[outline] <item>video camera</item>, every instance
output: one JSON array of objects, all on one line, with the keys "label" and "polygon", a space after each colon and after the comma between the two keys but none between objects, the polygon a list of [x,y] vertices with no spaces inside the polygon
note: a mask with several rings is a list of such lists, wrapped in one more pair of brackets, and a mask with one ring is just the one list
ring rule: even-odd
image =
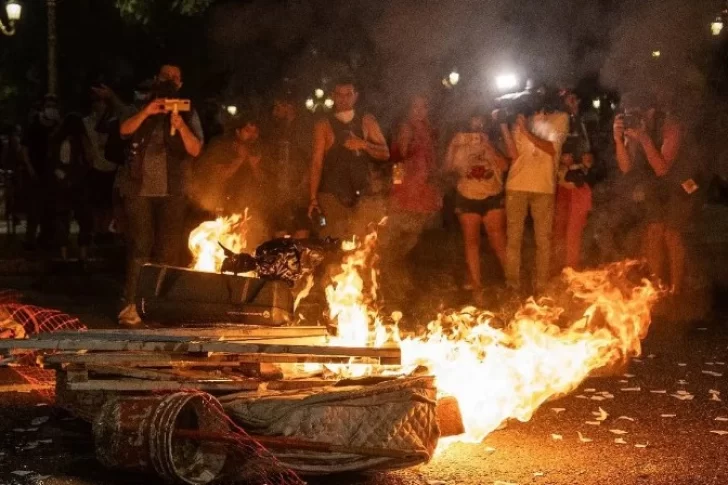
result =
[{"label": "video camera", "polygon": [[496,122],[500,124],[505,123],[512,123],[518,115],[530,116],[539,111],[545,106],[546,94],[544,88],[535,90],[529,89],[519,92],[506,94],[495,99],[497,114]]}]

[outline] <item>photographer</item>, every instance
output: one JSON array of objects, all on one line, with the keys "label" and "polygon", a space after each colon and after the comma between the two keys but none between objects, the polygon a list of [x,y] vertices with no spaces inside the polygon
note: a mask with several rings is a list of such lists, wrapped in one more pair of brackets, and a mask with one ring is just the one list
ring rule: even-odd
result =
[{"label": "photographer", "polygon": [[524,114],[517,114],[511,136],[507,136],[506,124],[500,123],[509,155],[512,160],[506,184],[506,216],[507,222],[506,281],[508,287],[516,290],[520,290],[521,253],[525,220],[529,212],[533,220],[536,245],[536,269],[534,290],[539,293],[545,289],[549,276],[557,166],[562,146],[568,132],[569,118],[567,114],[553,109],[558,103],[553,103],[545,96],[534,97],[532,103],[535,113],[527,118]]},{"label": "photographer", "polygon": [[195,111],[180,112],[170,111],[166,100],[176,98],[182,85],[182,75],[179,66],[167,64],[161,67],[152,89],[152,101],[137,113],[121,123],[120,132],[122,136],[131,137],[130,149],[127,157],[128,171],[128,180],[123,192],[130,237],[131,255],[127,269],[126,293],[127,307],[119,314],[120,322],[131,324],[138,323],[139,319],[134,306],[137,279],[141,265],[149,261],[153,253],[157,254],[161,263],[175,264],[180,255],[180,248],[185,239],[182,233],[186,208],[184,189],[185,176],[188,172],[190,159],[198,156],[202,150],[203,136],[200,121]]},{"label": "photographer", "polygon": [[581,263],[582,238],[592,206],[592,193],[591,186],[595,183],[594,157],[591,151],[591,144],[587,131],[579,114],[580,99],[573,92],[565,91],[562,95],[564,110],[570,115],[570,130],[563,147],[558,171],[554,221],[554,250],[552,255],[554,271],[557,275],[564,267],[579,268]]},{"label": "photographer", "polygon": [[[625,176],[631,204],[639,207],[644,218],[644,229],[642,239],[642,253],[654,274],[662,277],[667,273],[674,293],[679,294],[683,291],[686,251],[683,235],[699,207],[699,166],[692,151],[683,121],[671,110],[670,103],[659,103],[649,97],[628,94],[622,100],[624,113],[616,116],[613,127],[616,157],[620,170]],[[662,271],[665,262],[670,270]]]}]

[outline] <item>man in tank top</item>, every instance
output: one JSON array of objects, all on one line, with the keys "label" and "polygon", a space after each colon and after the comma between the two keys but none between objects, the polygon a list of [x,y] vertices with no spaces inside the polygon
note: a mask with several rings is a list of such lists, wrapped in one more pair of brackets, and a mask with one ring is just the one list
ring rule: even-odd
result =
[{"label": "man in tank top", "polygon": [[[386,212],[382,189],[377,187],[374,173],[377,162],[386,162],[389,158],[389,152],[385,138],[375,118],[371,115],[359,112],[355,108],[359,94],[353,81],[343,78],[335,84],[332,96],[334,102],[333,113],[317,121],[314,128],[312,157],[310,175],[310,198],[308,210],[309,217],[319,222],[319,235],[348,238],[353,235],[364,236],[368,224],[379,222]],[[325,220],[325,225],[320,224]]]}]

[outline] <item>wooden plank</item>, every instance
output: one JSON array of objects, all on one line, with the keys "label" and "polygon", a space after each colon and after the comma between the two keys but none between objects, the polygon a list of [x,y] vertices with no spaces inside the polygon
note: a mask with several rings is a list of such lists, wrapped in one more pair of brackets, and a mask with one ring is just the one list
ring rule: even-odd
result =
[{"label": "wooden plank", "polygon": [[208,382],[194,381],[172,381],[129,379],[101,380],[90,380],[86,382],[67,383],[67,389],[71,391],[118,391],[122,392],[141,391],[162,391],[185,390],[198,390],[208,392],[226,392],[257,391],[261,381],[249,379],[244,381],[216,382],[212,381]]},{"label": "wooden plank", "polygon": [[41,333],[37,335],[37,339],[81,339],[163,341],[216,340],[259,340],[316,337],[322,337],[328,334],[325,326],[289,327],[247,327],[239,325],[231,325],[222,327],[202,328],[172,328],[150,329],[103,329],[80,331],[68,331]]},{"label": "wooden plank", "polygon": [[22,393],[27,393],[51,389],[55,388],[55,383],[37,383],[35,384],[8,384],[0,385],[0,394],[5,393],[13,392]]},{"label": "wooden plank", "polygon": [[288,390],[297,390],[315,388],[333,386],[339,381],[335,380],[311,379],[290,379],[288,380],[280,380],[268,382],[266,388],[269,390],[283,391]]},{"label": "wooden plank", "polygon": [[358,357],[383,357],[393,359],[399,359],[401,355],[399,348],[380,348],[302,345],[268,344],[231,342],[222,341],[206,342],[199,341],[177,342],[147,342],[128,340],[84,340],[62,339],[10,339],[0,340],[0,349],[68,350],[121,351],[147,351],[152,352],[191,353],[215,352],[245,354],[282,354]]},{"label": "wooden plank", "polygon": [[[137,367],[233,367],[246,364],[269,363],[295,363],[348,364],[351,358],[342,356],[292,355],[268,354],[214,354],[207,356],[184,356],[162,353],[132,352],[106,352],[102,353],[65,353],[49,355],[43,357],[44,366],[55,367],[65,364],[111,365]],[[399,365],[399,359],[392,358],[368,358],[368,365]]]}]

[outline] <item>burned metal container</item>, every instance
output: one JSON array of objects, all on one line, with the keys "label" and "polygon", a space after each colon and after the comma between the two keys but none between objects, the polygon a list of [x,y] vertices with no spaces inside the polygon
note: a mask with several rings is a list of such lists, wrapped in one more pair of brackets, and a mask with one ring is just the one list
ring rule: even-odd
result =
[{"label": "burned metal container", "polygon": [[166,481],[199,485],[210,483],[218,477],[224,466],[227,456],[224,443],[188,439],[177,435],[180,430],[208,433],[223,433],[229,430],[222,407],[217,400],[208,394],[196,392],[179,392],[171,394],[112,398],[103,405],[93,424],[97,458],[103,465],[112,468],[144,472],[155,472]]}]

